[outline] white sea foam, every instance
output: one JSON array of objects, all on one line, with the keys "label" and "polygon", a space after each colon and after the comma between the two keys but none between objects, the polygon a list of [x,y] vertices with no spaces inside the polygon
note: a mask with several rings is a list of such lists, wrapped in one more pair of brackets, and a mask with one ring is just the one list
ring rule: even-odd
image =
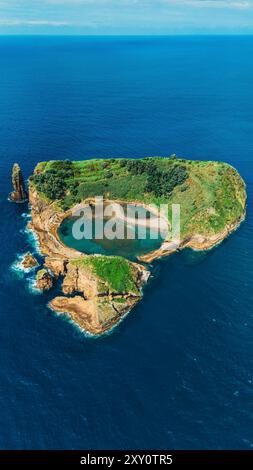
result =
[{"label": "white sea foam", "polygon": [[66,312],[60,312],[60,313],[51,308],[49,304],[47,306],[48,308],[55,316],[65,320],[68,323],[72,325],[77,332],[82,334],[84,336],[91,339],[95,339],[99,337],[99,335],[95,335],[90,333],[86,330],[82,328],[76,323],[71,319],[70,315]]},{"label": "white sea foam", "polygon": [[37,235],[35,233],[28,225],[25,228],[23,233],[27,235],[28,239],[29,242],[36,252],[41,256],[42,256],[42,254],[40,250],[40,247]]},{"label": "white sea foam", "polygon": [[90,333],[86,330],[80,327],[77,323],[72,320],[70,315],[66,312],[58,312],[53,309],[48,303],[47,306],[48,308],[55,316],[65,320],[65,321],[73,326],[75,330],[76,330],[84,336],[91,339],[95,339],[102,335],[95,335]]},{"label": "white sea foam", "polygon": [[24,212],[26,213],[22,213],[21,216],[23,218],[29,220],[33,219],[32,218],[30,213]]},{"label": "white sea foam", "polygon": [[33,272],[36,268],[37,267],[29,268],[24,268],[23,264],[22,263],[24,259],[25,255],[23,254],[17,256],[17,260],[11,265],[11,270],[15,272],[15,273],[19,279],[24,279],[27,274],[30,274],[30,276],[26,277],[25,281],[27,282],[29,292],[35,295],[40,295],[41,291],[36,287],[36,279],[34,274],[31,275],[31,271]]},{"label": "white sea foam", "polygon": [[[27,253],[23,253],[25,254],[18,254],[17,257],[16,261],[13,262],[11,266],[11,269],[16,272],[22,273],[24,275],[25,273],[29,273],[37,268],[37,266],[34,266],[26,268],[24,267],[23,262]],[[32,255],[33,257],[33,253],[31,253]]]},{"label": "white sea foam", "polygon": [[11,266],[11,270],[15,272],[18,276],[18,277],[23,278],[25,274],[26,273],[30,271],[24,267],[22,263],[24,259],[24,254],[19,254],[18,256],[17,254],[17,259],[13,262]]},{"label": "white sea foam", "polygon": [[111,335],[114,331],[124,320],[128,315],[130,311],[130,310],[120,317],[116,323],[108,330],[102,333],[98,334],[93,334],[89,332],[73,321],[69,313],[65,312],[60,312],[60,313],[51,308],[49,304],[46,306],[48,307],[50,311],[52,311],[54,315],[60,318],[62,318],[74,327],[75,331],[76,330],[84,336],[90,339],[99,339],[99,338]]},{"label": "white sea foam", "polygon": [[42,293],[42,291],[36,287],[36,280],[34,276],[32,277],[27,278],[28,284],[28,289],[31,294],[36,295],[41,295]]}]

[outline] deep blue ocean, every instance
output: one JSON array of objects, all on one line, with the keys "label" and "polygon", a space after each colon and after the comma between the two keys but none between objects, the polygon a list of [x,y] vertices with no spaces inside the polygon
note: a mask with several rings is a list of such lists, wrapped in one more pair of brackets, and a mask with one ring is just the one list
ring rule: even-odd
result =
[{"label": "deep blue ocean", "polygon": [[[253,225],[252,208],[253,186],[253,37],[104,38],[56,37],[0,37],[0,203],[1,213],[0,236],[1,261],[0,294],[0,448],[5,449],[152,449],[253,449]],[[27,179],[38,161],[52,159],[85,159],[93,157],[138,157],[173,154],[193,159],[213,159],[229,162],[239,170],[247,183],[248,197],[248,217],[235,234],[209,253],[199,253],[188,250],[153,264],[153,277],[142,301],[111,334],[97,339],[88,338],[65,319],[48,310],[47,302],[54,294],[37,295],[32,291],[31,280],[12,269],[17,256],[32,248],[31,241],[25,232],[27,206],[16,205],[6,201],[11,185],[11,170],[14,162],[19,162]]]}]

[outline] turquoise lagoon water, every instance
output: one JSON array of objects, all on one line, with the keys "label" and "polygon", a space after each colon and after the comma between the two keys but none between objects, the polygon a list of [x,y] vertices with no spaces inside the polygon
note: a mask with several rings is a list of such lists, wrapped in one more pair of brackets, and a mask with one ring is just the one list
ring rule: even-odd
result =
[{"label": "turquoise lagoon water", "polygon": [[[70,216],[65,218],[58,229],[58,235],[61,241],[67,246],[75,249],[83,253],[122,256],[134,260],[138,257],[159,248],[166,237],[167,233],[166,226],[159,230],[159,219],[155,217],[152,225],[152,214],[141,207],[135,206],[129,204],[128,213],[126,207],[121,206],[122,211],[124,211],[124,219],[117,217],[115,212],[112,213],[113,218],[107,217],[99,217],[94,214],[91,218],[83,212],[84,216]],[[109,233],[107,237],[107,228]],[[76,225],[77,235],[75,230]]]},{"label": "turquoise lagoon water", "polygon": [[[0,196],[1,218],[0,231],[1,253],[0,300],[1,331],[0,378],[0,447],[4,449],[86,448],[172,448],[228,448],[251,449],[253,421],[253,243],[252,191],[253,179],[253,126],[252,113],[253,91],[253,37],[100,38],[22,37],[0,37]],[[47,309],[47,302],[59,292],[59,286],[45,295],[34,295],[30,289],[34,273],[20,275],[11,268],[18,255],[35,248],[25,230],[28,205],[16,205],[6,201],[11,185],[10,176],[13,163],[19,162],[27,179],[38,161],[63,158],[80,159],[107,157],[142,157],[152,155],[168,155],[174,153],[188,158],[219,160],[231,163],[240,171],[247,184],[248,198],[247,218],[238,230],[216,249],[203,254],[187,250],[152,264],[152,277],[142,301],[110,335],[97,339],[88,338],[66,320]]]}]

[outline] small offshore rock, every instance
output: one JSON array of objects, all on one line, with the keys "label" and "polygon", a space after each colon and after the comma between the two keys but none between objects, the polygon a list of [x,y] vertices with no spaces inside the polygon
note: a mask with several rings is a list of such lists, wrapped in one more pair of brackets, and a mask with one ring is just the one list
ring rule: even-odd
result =
[{"label": "small offshore rock", "polygon": [[31,269],[36,267],[40,265],[39,264],[36,258],[29,252],[27,252],[24,257],[24,258],[22,262],[22,266],[26,269]]},{"label": "small offshore rock", "polygon": [[43,291],[45,291],[49,290],[53,287],[54,281],[54,276],[46,269],[42,269],[38,271],[36,277],[36,284],[37,288]]}]

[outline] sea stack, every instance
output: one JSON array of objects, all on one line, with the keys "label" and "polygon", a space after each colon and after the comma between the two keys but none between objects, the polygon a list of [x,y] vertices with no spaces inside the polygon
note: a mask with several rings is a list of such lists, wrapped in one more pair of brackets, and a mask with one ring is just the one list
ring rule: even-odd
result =
[{"label": "sea stack", "polygon": [[23,175],[19,165],[16,162],[13,167],[12,174],[12,181],[14,190],[10,195],[10,199],[15,202],[18,203],[23,203],[27,201],[28,197],[28,195],[25,189],[25,187]]}]

